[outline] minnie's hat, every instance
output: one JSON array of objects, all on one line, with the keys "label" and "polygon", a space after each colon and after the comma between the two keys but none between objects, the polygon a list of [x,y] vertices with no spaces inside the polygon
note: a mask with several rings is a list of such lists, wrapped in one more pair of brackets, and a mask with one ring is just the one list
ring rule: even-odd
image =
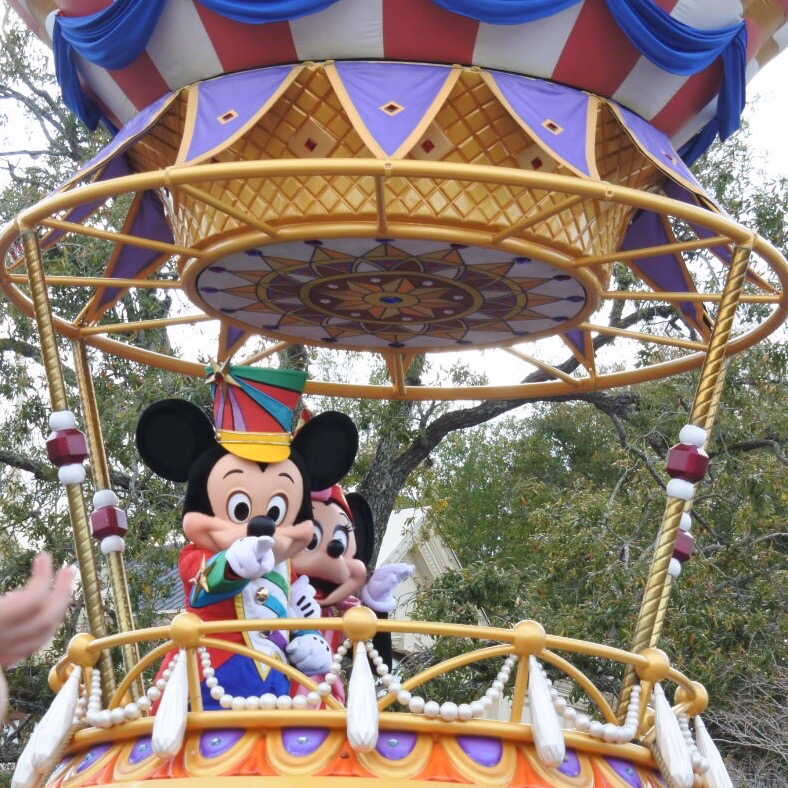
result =
[{"label": "minnie's hat", "polygon": [[251,461],[273,463],[283,461],[290,456],[292,438],[302,409],[301,397],[307,380],[307,374],[299,370],[268,369],[243,366],[211,365],[207,371],[212,390],[214,419],[217,441],[232,454]]}]

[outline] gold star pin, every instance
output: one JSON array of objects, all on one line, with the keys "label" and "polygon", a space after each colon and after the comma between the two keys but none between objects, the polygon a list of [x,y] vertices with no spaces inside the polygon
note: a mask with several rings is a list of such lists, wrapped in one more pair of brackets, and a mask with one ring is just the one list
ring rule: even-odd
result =
[{"label": "gold star pin", "polygon": [[191,582],[194,586],[198,586],[206,593],[210,592],[207,575],[205,557],[203,555],[200,569]]}]

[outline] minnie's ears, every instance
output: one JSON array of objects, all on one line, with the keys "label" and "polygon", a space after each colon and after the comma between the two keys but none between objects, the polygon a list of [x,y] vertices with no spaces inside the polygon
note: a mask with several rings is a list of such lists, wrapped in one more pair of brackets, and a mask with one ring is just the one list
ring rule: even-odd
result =
[{"label": "minnie's ears", "polygon": [[375,540],[373,516],[371,508],[366,499],[360,493],[352,492],[345,496],[351,511],[354,527],[354,533],[357,549],[354,557],[360,560],[369,568],[374,551]]},{"label": "minnie's ears", "polygon": [[177,482],[187,482],[189,471],[197,458],[207,449],[216,444],[214,429],[208,417],[196,406],[184,400],[168,399],[151,404],[142,414],[136,429],[136,444],[143,461],[154,473],[166,479]]},{"label": "minnie's ears", "polygon": [[312,490],[321,490],[329,488],[340,481],[352,467],[358,448],[358,432],[352,420],[346,415],[340,412],[328,411],[313,418],[300,428],[293,439],[292,448],[300,456],[307,471],[310,484]]}]

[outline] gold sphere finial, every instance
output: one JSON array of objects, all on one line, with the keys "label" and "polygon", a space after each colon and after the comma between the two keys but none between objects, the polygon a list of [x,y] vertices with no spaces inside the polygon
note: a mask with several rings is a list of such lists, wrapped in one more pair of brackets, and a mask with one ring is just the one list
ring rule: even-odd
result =
[{"label": "gold sphere finial", "polygon": [[95,641],[95,637],[89,633],[83,632],[75,635],[69,643],[67,651],[69,659],[78,666],[91,668],[97,663],[100,656],[100,650],[94,651],[90,649],[91,644]]},{"label": "gold sphere finial", "polygon": [[675,698],[676,703],[688,703],[686,713],[690,717],[704,712],[708,706],[709,698],[705,686],[698,682],[693,681],[689,690],[679,686],[676,691]]},{"label": "gold sphere finial", "polygon": [[378,629],[378,618],[372,610],[364,606],[358,606],[349,609],[343,616],[343,629],[347,637],[355,642],[368,640],[374,636]]},{"label": "gold sphere finial", "polygon": [[198,646],[200,641],[202,620],[194,613],[185,612],[177,615],[173,620],[170,627],[170,636],[177,646],[185,648],[194,648]]},{"label": "gold sphere finial", "polygon": [[513,635],[513,645],[516,653],[520,656],[535,654],[541,651],[544,647],[546,640],[546,634],[544,628],[539,622],[532,620],[524,620],[515,625]]},{"label": "gold sphere finial", "polygon": [[635,670],[638,676],[643,680],[653,682],[663,681],[668,675],[671,668],[670,660],[666,653],[660,649],[654,648],[647,648],[639,652],[639,656],[644,657],[648,660],[648,664],[644,666],[636,666]]}]

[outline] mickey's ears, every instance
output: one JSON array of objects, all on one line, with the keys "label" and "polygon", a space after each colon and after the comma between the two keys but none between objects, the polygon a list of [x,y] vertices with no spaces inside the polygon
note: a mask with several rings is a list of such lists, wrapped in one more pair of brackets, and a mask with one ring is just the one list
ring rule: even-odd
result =
[{"label": "mickey's ears", "polygon": [[213,426],[208,418],[198,407],[187,401],[175,399],[167,399],[152,404],[142,413],[136,429],[136,444],[144,463],[156,474],[166,479],[177,482],[186,482],[190,468],[201,454],[216,443]]},{"label": "mickey's ears", "polygon": [[339,482],[349,471],[355,459],[358,448],[358,432],[353,422],[347,415],[333,411],[328,411],[312,418],[300,428],[293,439],[292,447],[302,459],[308,473],[311,490],[324,490]]}]

